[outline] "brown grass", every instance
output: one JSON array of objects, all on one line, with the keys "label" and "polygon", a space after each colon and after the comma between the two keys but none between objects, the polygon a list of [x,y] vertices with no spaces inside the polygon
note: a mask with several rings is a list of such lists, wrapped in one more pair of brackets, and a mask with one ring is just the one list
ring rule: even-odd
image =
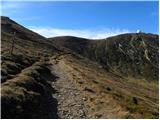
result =
[{"label": "brown grass", "polygon": [[[82,91],[82,93],[87,100],[86,102],[90,107],[91,113],[95,113],[95,118],[158,118],[159,115],[158,110],[158,82],[153,80],[137,79],[132,77],[124,78],[120,76],[120,77],[111,73],[109,73],[103,69],[99,68],[97,64],[91,62],[86,64],[85,61],[82,61],[78,59],[73,58],[72,56],[69,56],[63,59],[66,70],[70,77],[78,88]],[[85,87],[88,87],[95,91],[94,93],[92,92],[83,91]],[[83,84],[79,84],[79,80],[83,80],[84,82]],[[93,80],[97,81],[96,84]]]}]

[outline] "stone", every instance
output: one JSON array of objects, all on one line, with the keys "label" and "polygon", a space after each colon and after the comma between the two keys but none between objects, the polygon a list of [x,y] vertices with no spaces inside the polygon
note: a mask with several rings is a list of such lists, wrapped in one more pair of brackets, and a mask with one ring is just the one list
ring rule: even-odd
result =
[{"label": "stone", "polygon": [[87,101],[87,98],[85,97],[81,99],[83,99],[83,101]]},{"label": "stone", "polygon": [[90,88],[89,87],[85,87],[84,90],[85,91],[92,92],[90,93],[95,93],[95,91],[94,91]]},{"label": "stone", "polygon": [[93,83],[97,84],[99,83],[95,80],[92,80]]},{"label": "stone", "polygon": [[84,82],[84,80],[78,80],[79,85],[80,84],[83,84]]}]

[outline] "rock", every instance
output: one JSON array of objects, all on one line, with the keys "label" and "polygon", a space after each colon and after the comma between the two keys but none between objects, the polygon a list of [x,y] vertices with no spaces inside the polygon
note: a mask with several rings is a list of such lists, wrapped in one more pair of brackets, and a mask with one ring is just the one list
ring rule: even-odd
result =
[{"label": "rock", "polygon": [[58,102],[58,106],[59,105],[62,103]]},{"label": "rock", "polygon": [[74,103],[69,105],[71,108],[71,106],[75,106],[77,104]]},{"label": "rock", "polygon": [[93,99],[91,96],[90,101],[93,102],[94,98]]},{"label": "rock", "polygon": [[81,107],[81,105],[76,105],[76,107]]},{"label": "rock", "polygon": [[59,97],[61,97],[60,93],[58,96]]},{"label": "rock", "polygon": [[106,87],[107,92],[108,91],[111,91],[111,88],[110,87]]},{"label": "rock", "polygon": [[85,87],[84,90],[85,91],[92,92],[90,93],[95,93],[95,91],[94,91],[90,88],[89,87]]},{"label": "rock", "polygon": [[84,118],[84,115],[82,114],[80,114],[80,118]]},{"label": "rock", "polygon": [[74,116],[70,116],[70,119],[74,119]]},{"label": "rock", "polygon": [[95,80],[92,80],[93,83],[97,84],[99,83]]},{"label": "rock", "polygon": [[76,92],[75,95],[80,95],[80,93]]},{"label": "rock", "polygon": [[97,119],[102,117],[102,114],[96,114],[95,117]]},{"label": "rock", "polygon": [[83,99],[83,101],[87,101],[87,98],[85,97],[81,99]]},{"label": "rock", "polygon": [[84,82],[84,80],[78,80],[79,85],[80,84],[83,84]]}]

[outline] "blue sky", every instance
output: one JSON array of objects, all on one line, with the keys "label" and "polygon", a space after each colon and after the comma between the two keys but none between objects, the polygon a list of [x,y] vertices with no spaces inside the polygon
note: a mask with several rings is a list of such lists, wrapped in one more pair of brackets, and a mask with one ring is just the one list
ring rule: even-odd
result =
[{"label": "blue sky", "polygon": [[104,1],[98,2],[94,1],[90,2],[84,1],[61,2],[55,1],[56,2],[50,1],[47,2],[43,1],[35,2],[31,1],[25,2],[16,2],[2,1],[2,15],[7,16],[26,27],[31,29],[47,37],[66,35],[70,35],[89,38],[102,38],[118,34],[131,32],[135,32],[139,30],[149,33],[158,33],[158,25],[159,27],[158,20],[158,1],[142,1],[138,2],[134,1],[109,1]]}]

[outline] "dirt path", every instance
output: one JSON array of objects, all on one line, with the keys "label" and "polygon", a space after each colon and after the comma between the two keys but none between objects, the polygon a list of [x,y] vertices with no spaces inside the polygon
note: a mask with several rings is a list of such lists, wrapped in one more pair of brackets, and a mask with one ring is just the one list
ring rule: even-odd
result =
[{"label": "dirt path", "polygon": [[50,62],[52,64],[51,69],[52,73],[56,75],[57,77],[56,82],[53,82],[52,84],[53,88],[55,88],[57,92],[55,93],[57,94],[53,94],[53,97],[57,99],[58,103],[58,114],[59,118],[66,119],[73,119],[90,118],[90,116],[88,114],[88,110],[87,110],[85,105],[84,104],[83,98],[81,96],[80,92],[74,85],[71,80],[70,81],[67,75],[63,69],[64,69],[64,65],[63,61],[55,59],[51,59]]},{"label": "dirt path", "polygon": [[[105,85],[99,81],[99,82],[94,84],[93,80],[98,80],[99,77],[101,79],[105,76],[98,76],[98,79],[97,76],[96,71],[88,71],[88,69],[84,68],[83,64],[79,63],[75,64],[73,62],[77,62],[73,60],[69,62],[71,62],[70,64],[68,61],[66,61],[69,56],[68,56],[63,55],[65,54],[50,58],[51,68],[51,73],[57,76],[56,82],[52,82],[52,87],[57,91],[53,96],[58,102],[58,114],[59,118],[66,119],[84,119],[82,118],[88,119],[93,118],[91,119],[101,118],[105,118],[105,119],[109,118],[113,119],[118,118],[125,118],[125,117],[128,113],[128,111],[127,111],[120,106],[118,102],[114,99],[112,94],[101,92],[102,88],[101,88],[97,85]],[[84,83],[81,84],[74,81],[81,81],[82,79]],[[84,73],[86,73],[89,78],[85,77]],[[109,82],[108,78],[107,80],[109,84]],[[75,68],[78,67],[79,69]],[[76,65],[78,64],[79,66]],[[91,91],[93,90],[94,92]]]}]

